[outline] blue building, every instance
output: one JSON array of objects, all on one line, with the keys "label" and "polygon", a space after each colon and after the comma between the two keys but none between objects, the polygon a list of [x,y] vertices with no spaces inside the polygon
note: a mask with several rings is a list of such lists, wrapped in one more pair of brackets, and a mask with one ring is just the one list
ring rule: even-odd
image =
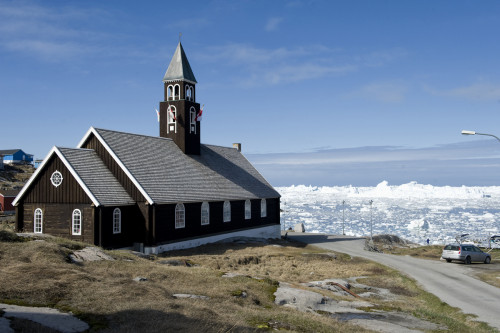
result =
[{"label": "blue building", "polygon": [[7,150],[0,150],[0,156],[3,155],[3,163],[6,164],[32,164],[33,162],[33,155],[31,154],[27,154],[20,149],[11,149]]}]

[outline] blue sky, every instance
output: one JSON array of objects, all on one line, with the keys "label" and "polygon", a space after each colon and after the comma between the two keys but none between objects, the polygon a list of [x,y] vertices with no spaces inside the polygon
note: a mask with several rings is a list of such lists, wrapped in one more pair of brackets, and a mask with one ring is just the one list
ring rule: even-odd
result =
[{"label": "blue sky", "polygon": [[[383,179],[395,184],[410,179],[421,182],[445,179],[451,185],[497,185],[500,147],[497,141],[459,135],[462,128],[500,135],[500,42],[500,2],[494,1],[265,1],[0,1],[0,95],[1,149],[20,148],[42,159],[54,145],[74,148],[90,126],[158,136],[158,126],[154,110],[163,96],[162,79],[182,32],[182,42],[197,80],[197,101],[206,106],[201,128],[202,142],[227,146],[235,142],[243,143],[243,151],[272,184],[281,185],[302,183],[320,185],[356,184],[375,185]],[[413,157],[405,166],[404,177],[373,159],[387,157],[387,149],[400,152],[390,158],[396,162],[402,152]],[[359,170],[341,158],[346,149],[357,154]],[[275,163],[284,154],[302,159],[302,163]],[[422,171],[419,163],[437,161],[435,150],[446,165],[430,162],[433,170]],[[457,160],[471,161],[483,168],[462,170],[464,165]],[[326,161],[310,163],[326,152],[331,156]],[[478,154],[470,155],[470,144],[476,145]],[[445,159],[449,148],[454,152],[453,158]],[[343,175],[326,180],[325,174]]]}]

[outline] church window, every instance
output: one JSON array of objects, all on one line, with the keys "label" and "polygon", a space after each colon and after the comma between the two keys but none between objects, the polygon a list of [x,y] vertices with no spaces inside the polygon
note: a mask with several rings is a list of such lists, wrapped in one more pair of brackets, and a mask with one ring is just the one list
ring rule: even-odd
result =
[{"label": "church window", "polygon": [[62,184],[63,179],[62,175],[59,171],[55,170],[57,171],[53,172],[50,179],[53,186],[57,187]]},{"label": "church window", "polygon": [[176,229],[181,228],[185,228],[185,208],[183,204],[181,203],[180,203],[176,205],[175,210],[175,227]]},{"label": "church window", "polygon": [[261,217],[267,217],[267,206],[266,199],[261,199]]},{"label": "church window", "polygon": [[121,211],[119,208],[115,208],[113,212],[113,234],[116,234],[121,233]]},{"label": "church window", "polygon": [[210,217],[209,216],[209,203],[207,202],[203,202],[201,208],[201,225],[208,225]]},{"label": "church window", "polygon": [[174,100],[179,100],[180,98],[180,85],[178,84],[177,83],[174,87]]},{"label": "church window", "polygon": [[169,85],[167,89],[167,100],[172,100],[173,98],[173,86],[171,85]]},{"label": "church window", "polygon": [[225,201],[223,205],[223,222],[230,222],[231,220],[231,206],[229,201]]},{"label": "church window", "polygon": [[190,133],[192,133],[196,134],[196,111],[194,107],[191,107],[190,110]]},{"label": "church window", "polygon": [[247,199],[245,202],[245,219],[251,219],[251,201]]},{"label": "church window", "polygon": [[176,133],[177,121],[176,123],[177,117],[176,109],[174,106],[170,105],[168,108],[167,113],[167,132],[170,133]]},{"label": "church window", "polygon": [[39,208],[37,208],[34,213],[34,233],[42,233],[43,228],[43,213],[41,209]]},{"label": "church window", "polygon": [[185,95],[186,93],[186,100],[191,101],[193,101],[192,91],[193,92],[191,85],[190,87],[190,85],[186,85],[185,90],[186,90]]},{"label": "church window", "polygon": [[81,211],[79,209],[75,209],[72,214],[72,235],[81,235],[82,223],[81,217],[82,217]]}]

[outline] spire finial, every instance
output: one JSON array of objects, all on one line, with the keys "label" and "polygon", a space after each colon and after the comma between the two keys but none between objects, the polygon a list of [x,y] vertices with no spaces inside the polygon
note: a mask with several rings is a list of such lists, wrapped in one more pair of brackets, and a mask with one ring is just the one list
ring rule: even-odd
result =
[{"label": "spire finial", "polygon": [[179,44],[181,41],[182,31],[181,33],[180,31],[179,36]]}]

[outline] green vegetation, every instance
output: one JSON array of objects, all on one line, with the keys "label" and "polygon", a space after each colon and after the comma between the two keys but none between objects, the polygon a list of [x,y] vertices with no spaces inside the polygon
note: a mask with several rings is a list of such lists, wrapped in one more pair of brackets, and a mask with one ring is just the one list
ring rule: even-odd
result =
[{"label": "green vegetation", "polygon": [[[212,244],[194,249],[171,252],[149,259],[137,257],[126,251],[105,251],[116,260],[87,262],[75,264],[68,261],[68,255],[86,244],[51,237],[35,241],[10,241],[11,233],[0,238],[0,303],[53,307],[65,311],[70,311],[91,325],[90,332],[183,331],[226,331],[249,332],[275,330],[294,332],[362,332],[366,330],[346,321],[335,320],[327,313],[307,313],[274,304],[274,294],[280,282],[286,282],[298,288],[308,289],[301,283],[336,278],[359,277],[358,282],[374,287],[385,288],[391,292],[391,297],[371,296],[365,299],[373,305],[364,311],[396,311],[414,315],[456,332],[489,332],[491,328],[475,321],[458,310],[440,302],[436,297],[421,290],[414,281],[391,269],[373,262],[340,254],[333,256],[320,249],[291,242],[277,241],[273,244],[256,243],[246,244]],[[353,296],[340,296],[323,289],[322,294],[334,300],[353,301]],[[207,295],[210,299],[175,299],[174,294]],[[20,331],[39,330],[33,325],[16,321]],[[184,262],[190,265],[170,265],[169,262]],[[140,276],[148,280],[139,282],[132,280]],[[233,273],[232,277],[226,277],[223,273]]]}]

